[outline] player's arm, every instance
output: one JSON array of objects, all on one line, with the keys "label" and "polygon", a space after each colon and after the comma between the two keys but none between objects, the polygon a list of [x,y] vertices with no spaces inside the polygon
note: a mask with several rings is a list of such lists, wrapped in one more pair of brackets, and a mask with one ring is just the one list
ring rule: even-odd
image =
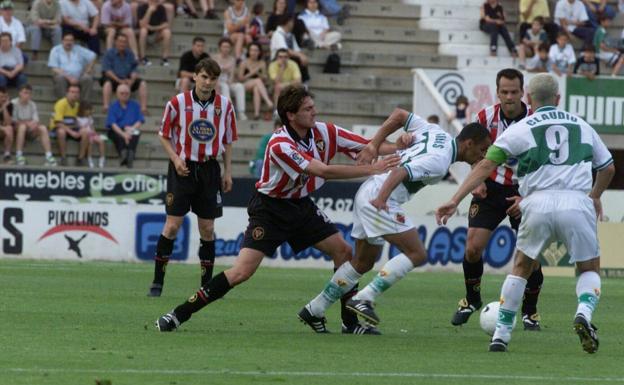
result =
[{"label": "player's arm", "polygon": [[384,182],[376,198],[371,201],[370,203],[379,210],[387,210],[387,201],[393,190],[404,180],[409,176],[406,168],[402,167],[393,170],[388,177]]},{"label": "player's arm", "polygon": [[177,173],[181,176],[185,176],[189,175],[189,170],[186,166],[185,162],[177,155],[169,138],[166,138],[160,135],[159,134],[159,138],[164,150],[169,158],[173,163],[175,167]]},{"label": "player's arm", "polygon": [[224,169],[222,181],[222,191],[225,193],[231,191],[233,185],[231,169],[232,149],[231,143],[226,143],[228,144],[224,144],[224,151],[222,155],[223,159]]},{"label": "player's arm", "polygon": [[[404,126],[409,116],[409,112],[399,108],[395,108],[391,115],[387,118],[371,140],[360,152],[357,157],[358,164],[370,163],[382,150],[380,147],[386,138],[400,128]],[[383,150],[390,150],[384,147]]]},{"label": "player's arm", "polygon": [[400,161],[400,157],[396,155],[391,155],[373,164],[360,165],[356,166],[350,165],[328,165],[316,159],[311,159],[305,170],[308,174],[320,177],[326,179],[347,179],[363,177],[382,173],[398,165]]},{"label": "player's arm", "polygon": [[613,163],[608,165],[608,166],[597,171],[594,185],[589,195],[592,199],[596,210],[596,214],[599,220],[602,220],[602,205],[600,200],[602,193],[606,190],[609,185],[615,174],[615,167]]}]

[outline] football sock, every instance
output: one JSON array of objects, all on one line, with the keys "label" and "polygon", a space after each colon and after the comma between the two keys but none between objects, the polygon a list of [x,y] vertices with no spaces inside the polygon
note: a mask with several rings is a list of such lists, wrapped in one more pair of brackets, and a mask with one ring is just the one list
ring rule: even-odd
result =
[{"label": "football sock", "polygon": [[601,293],[601,279],[598,273],[594,271],[586,271],[579,275],[577,282],[576,291],[578,299],[578,305],[576,314],[582,314],[590,323],[591,321],[593,312],[598,304]]},{"label": "football sock", "polygon": [[158,240],[156,249],[155,262],[154,278],[153,283],[159,284],[163,284],[167,265],[173,249],[174,239],[172,240],[167,238],[161,234]]},{"label": "football sock", "polygon": [[522,307],[522,314],[526,314],[531,315],[537,313],[537,305],[538,297],[540,292],[544,277],[543,276],[541,264],[538,269],[531,274],[528,279],[524,294],[524,297]]},{"label": "football sock", "polygon": [[223,272],[221,272],[208,282],[206,286],[201,287],[195,294],[182,304],[174,309],[175,314],[180,323],[182,323],[190,319],[192,314],[200,310],[210,303],[222,297],[232,288]]},{"label": "football sock", "polygon": [[501,339],[506,342],[510,341],[514,319],[521,303],[527,280],[521,277],[512,275],[507,275],[501,290],[501,301],[496,328],[493,339]]},{"label": "football sock", "polygon": [[198,254],[200,260],[201,274],[201,286],[206,285],[210,281],[212,277],[215,257],[215,241],[213,240],[207,241],[200,238],[200,245],[199,249]]},{"label": "football sock", "polygon": [[350,327],[359,324],[359,322],[356,314],[346,309],[346,304],[351,298],[357,294],[359,287],[358,283],[356,282],[355,286],[340,298],[341,312],[341,316],[342,322],[346,327]]},{"label": "football sock", "polygon": [[376,297],[377,297],[401,279],[410,271],[415,267],[412,262],[408,257],[403,254],[399,254],[388,261],[370,283],[354,297],[355,299],[375,302]]},{"label": "football sock", "polygon": [[325,310],[353,288],[361,276],[353,267],[350,262],[346,262],[338,268],[321,293],[315,298],[309,302],[307,306],[312,315],[319,317],[324,316]]},{"label": "football sock", "polygon": [[475,304],[481,302],[480,286],[483,273],[483,260],[481,259],[474,263],[469,262],[464,256],[463,264],[463,268],[465,281],[466,293],[466,298],[469,304]]}]

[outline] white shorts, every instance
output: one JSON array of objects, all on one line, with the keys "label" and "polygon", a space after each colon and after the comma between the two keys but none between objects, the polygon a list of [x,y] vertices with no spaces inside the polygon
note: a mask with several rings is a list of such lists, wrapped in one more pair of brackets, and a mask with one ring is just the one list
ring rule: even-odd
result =
[{"label": "white shorts", "polygon": [[550,191],[534,193],[521,201],[520,205],[522,216],[517,238],[517,248],[532,259],[537,259],[543,250],[554,241],[560,241],[565,245],[571,258],[569,262],[582,262],[596,258],[600,253],[597,235],[597,221],[596,214],[592,199],[582,192]]},{"label": "white shorts", "polygon": [[352,238],[357,239],[366,239],[368,243],[375,245],[384,245],[383,235],[401,233],[409,230],[415,227],[411,221],[404,212],[398,202],[390,198],[387,203],[389,211],[379,211],[369,203],[377,196],[380,187],[372,177],[362,184],[356,194],[355,199],[353,217],[353,228],[351,234]]}]

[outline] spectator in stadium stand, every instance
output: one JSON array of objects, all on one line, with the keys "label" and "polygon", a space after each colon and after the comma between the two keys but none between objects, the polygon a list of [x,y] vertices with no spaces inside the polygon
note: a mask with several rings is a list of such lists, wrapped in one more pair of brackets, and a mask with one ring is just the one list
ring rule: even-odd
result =
[{"label": "spectator in stadium stand", "polygon": [[137,90],[142,113],[147,113],[147,85],[145,81],[140,78],[137,71],[138,63],[136,58],[133,53],[128,47],[128,43],[127,36],[123,34],[118,34],[115,39],[115,47],[108,49],[102,60],[102,76],[101,80],[103,96],[103,111],[106,112],[109,106],[112,93],[116,91],[117,87],[121,84],[127,84],[133,93]]},{"label": "spectator in stadium stand", "polygon": [[[319,0],[319,1],[323,14],[329,17],[336,17],[336,21],[338,25],[344,24],[345,19],[350,16],[350,5],[343,5],[339,4],[337,0]],[[297,0],[288,0],[288,12],[294,13],[296,8]]]},{"label": "spectator in stadium stand", "polygon": [[53,167],[57,165],[56,160],[52,154],[51,145],[48,130],[46,126],[40,122],[37,107],[35,103],[32,99],[32,87],[27,84],[20,88],[18,97],[11,100],[12,110],[12,123],[16,132],[16,164],[22,166],[27,164],[26,158],[23,154],[24,145],[26,140],[30,140],[39,139],[45,154],[45,161],[44,165]]},{"label": "spectator in stadium stand", "polygon": [[137,12],[138,23],[140,28],[139,37],[139,59],[142,65],[148,66],[152,63],[146,58],[146,48],[149,38],[155,42],[162,42],[161,47],[161,65],[166,67],[170,65],[168,59],[170,51],[171,41],[172,34],[164,5],[160,4],[158,0],[148,0],[147,3],[139,5]]},{"label": "spectator in stadium stand", "polygon": [[72,84],[68,86],[66,96],[55,103],[54,108],[54,112],[50,124],[50,128],[56,136],[60,155],[60,165],[64,166],[68,165],[66,153],[67,149],[67,137],[79,142],[79,150],[75,165],[80,167],[85,165],[85,161],[88,149],[88,129],[79,127],[77,119],[80,103],[80,86],[76,84]]},{"label": "spectator in stadium stand", "polygon": [[532,23],[537,17],[541,17],[543,21],[543,27],[547,34],[550,44],[554,44],[556,42],[556,38],[559,28],[550,16],[550,12],[548,2],[547,0],[519,0],[519,19],[520,23],[518,36],[522,39],[526,31],[531,28]]},{"label": "spectator in stadium stand", "polygon": [[599,25],[599,17],[605,17],[611,20],[616,16],[616,10],[612,5],[607,4],[607,0],[582,0],[583,3],[586,9],[589,20],[589,22],[593,28],[597,28]]},{"label": "spectator in stadium stand", "polygon": [[193,76],[195,67],[199,61],[205,58],[209,58],[209,54],[205,52],[205,39],[199,36],[193,37],[192,46],[190,50],[182,54],[179,61],[178,78],[176,84],[176,88],[179,92],[190,91],[194,86]]},{"label": "spectator in stadium stand", "polygon": [[262,58],[262,48],[260,44],[252,42],[247,49],[247,59],[241,62],[238,68],[238,78],[243,84],[245,91],[251,92],[253,96],[254,120],[259,120],[260,116],[261,98],[272,112],[274,105],[269,96],[265,83],[267,80],[267,68],[266,63]]},{"label": "spectator in stadium stand", "polygon": [[199,0],[199,4],[202,11],[201,17],[197,12],[192,0],[178,0],[178,14],[183,15],[187,15],[193,18],[198,18],[202,17],[206,19],[211,19],[215,20],[219,18],[214,11],[214,0]]},{"label": "spectator in stadium stand", "polygon": [[560,30],[565,32],[571,41],[573,35],[585,41],[585,44],[591,43],[594,33],[594,29],[589,22],[589,18],[586,9],[580,0],[558,0],[555,7],[554,17],[556,23],[560,26]]},{"label": "spectator in stadium stand", "polygon": [[519,62],[520,60],[519,68],[524,69],[526,65],[526,57],[532,57],[535,55],[540,44],[548,42],[548,38],[547,34],[543,28],[543,20],[541,17],[537,17],[532,23],[530,29],[525,30],[524,35],[521,36],[519,47]]},{"label": "spectator in stadium stand", "polygon": [[61,44],[62,35],[61,28],[61,14],[60,5],[58,0],[35,0],[30,11],[28,31],[33,60],[37,60],[42,37],[47,38],[53,46]]},{"label": "spectator in stadium stand", "polygon": [[14,132],[12,124],[12,105],[10,101],[7,89],[3,87],[0,87],[0,137],[3,141],[3,149],[4,147],[3,160],[3,164],[11,164],[13,161],[11,155],[11,150],[14,139]]},{"label": "spectator in stadium stand", "polygon": [[573,71],[573,67],[576,62],[576,56],[572,46],[569,42],[568,35],[563,31],[558,34],[557,43],[551,46],[549,52],[549,58],[552,63],[552,71],[559,76],[568,75],[572,75]]},{"label": "spectator in stadium stand", "polygon": [[542,43],[538,48],[536,55],[526,61],[526,70],[531,73],[550,72],[552,71],[552,62],[549,57],[549,45],[546,43]]},{"label": "spectator in stadium stand", "polygon": [[19,88],[27,82],[27,78],[23,71],[24,69],[24,60],[22,51],[18,48],[12,45],[12,38],[10,32],[0,32],[0,87],[14,87]]},{"label": "spectator in stadium stand", "polygon": [[224,31],[223,36],[229,38],[234,46],[234,55],[238,63],[241,59],[244,47],[252,41],[249,29],[251,19],[251,15],[245,3],[245,0],[233,0],[233,5],[229,6],[224,12]]},{"label": "spectator in stadium stand", "polygon": [[250,24],[249,32],[252,38],[253,42],[257,42],[262,45],[270,44],[270,40],[266,33],[265,24],[263,19],[264,13],[264,4],[261,2],[255,2],[252,8],[252,18]]},{"label": "spectator in stadium stand", "polygon": [[98,29],[100,21],[100,17],[99,12],[95,5],[89,0],[60,0],[63,33],[71,32],[77,40],[79,40],[86,44],[88,48],[98,56],[100,53],[100,45],[98,33]]},{"label": "spectator in stadium stand", "polygon": [[294,21],[292,33],[295,37],[297,43],[300,47],[306,45],[310,40],[305,25],[302,20],[294,16],[293,12],[287,10],[287,5],[286,0],[274,0],[273,12],[268,16],[266,26],[266,32],[269,39],[270,40],[273,34],[279,25],[279,22],[283,15],[286,15],[294,18]]},{"label": "spectator in stadium stand", "polygon": [[108,0],[103,5],[101,11],[101,23],[105,30],[106,42],[106,51],[113,47],[114,42],[116,35],[120,33],[126,36],[128,41],[128,44],[135,57],[138,57],[138,50],[136,36],[133,27],[133,23],[131,6],[125,0]]},{"label": "spectator in stadium stand", "polygon": [[214,60],[219,64],[221,71],[218,81],[217,88],[217,92],[222,95],[231,100],[233,94],[236,104],[235,110],[237,114],[237,119],[243,121],[248,119],[245,113],[245,89],[243,84],[237,81],[236,60],[232,54],[232,42],[226,37],[222,37],[218,44],[218,53],[214,56]]},{"label": "spectator in stadium stand", "polygon": [[[165,9],[167,17],[168,22],[171,23],[173,22],[176,12],[175,8],[177,4],[181,2],[181,0],[159,0],[159,2]],[[138,27],[138,22],[139,20],[137,12],[139,6],[143,4],[147,4],[149,0],[131,0],[130,4],[132,11],[132,19],[134,23],[134,27]]]},{"label": "spectator in stadium stand", "polygon": [[599,60],[596,56],[595,48],[591,45],[588,45],[583,48],[582,55],[578,58],[574,67],[574,74],[582,75],[591,80],[595,79],[596,76],[600,75],[600,64]]},{"label": "spectator in stadium stand", "polygon": [[0,17],[0,32],[7,32],[11,33],[13,45],[23,50],[23,46],[26,40],[25,30],[23,25],[20,20],[13,16],[13,10],[14,6],[12,1],[8,0],[5,0],[0,3],[0,8],[2,12],[2,17]]},{"label": "spectator in stadium stand", "polygon": [[306,9],[299,14],[298,18],[304,22],[310,38],[316,48],[324,48],[341,49],[340,39],[341,41],[341,36],[340,32],[330,30],[330,28],[327,17],[319,12],[319,4],[318,0],[306,0]]},{"label": "spectator in stadium stand", "polygon": [[280,94],[283,89],[290,85],[301,84],[301,74],[296,62],[289,59],[288,50],[284,48],[276,50],[275,60],[273,60],[270,64],[268,69],[269,77],[272,82],[273,91],[274,93],[273,98],[274,104],[276,104]]},{"label": "spectator in stadium stand", "polygon": [[120,165],[132,168],[141,132],[140,129],[145,120],[138,103],[134,100],[130,99],[130,89],[127,84],[121,84],[117,89],[117,99],[110,107],[106,121],[107,134],[110,140],[114,143],[120,158]]},{"label": "spectator in stadium stand", "polygon": [[309,61],[307,56],[302,52],[293,35],[292,32],[294,24],[294,19],[286,15],[282,15],[278,22],[278,27],[272,36],[270,46],[271,58],[276,58],[277,49],[286,49],[290,59],[296,62],[301,73],[302,81],[306,84],[310,78],[307,66]]},{"label": "spectator in stadium stand", "polygon": [[606,17],[602,16],[600,18],[600,26],[597,28],[593,38],[593,44],[597,57],[602,60],[609,66],[614,67],[622,55],[620,51],[621,43],[616,39],[609,37],[607,29],[612,21]]},{"label": "spectator in stadium stand", "polygon": [[479,28],[490,36],[490,56],[497,56],[498,36],[501,35],[512,57],[517,57],[517,51],[505,24],[506,20],[502,5],[496,0],[488,0],[481,6]]},{"label": "spectator in stadium stand", "polygon": [[88,100],[90,99],[93,82],[92,71],[97,57],[94,52],[76,44],[72,33],[66,32],[63,37],[62,43],[52,48],[49,56],[48,65],[51,69],[53,73],[54,95],[59,99],[63,97],[67,91],[68,85],[79,85],[81,90],[80,95],[83,100]]}]

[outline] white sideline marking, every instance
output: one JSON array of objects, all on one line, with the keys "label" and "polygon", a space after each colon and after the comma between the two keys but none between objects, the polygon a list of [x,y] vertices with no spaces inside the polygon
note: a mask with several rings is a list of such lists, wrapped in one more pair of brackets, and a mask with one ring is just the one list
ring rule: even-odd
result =
[{"label": "white sideline marking", "polygon": [[571,377],[537,376],[482,374],[458,374],[436,373],[402,372],[322,372],[300,371],[260,371],[218,370],[178,370],[156,369],[152,370],[144,369],[113,369],[109,370],[99,369],[73,369],[45,368],[5,368],[8,372],[31,373],[74,373],[97,374],[161,374],[184,375],[222,375],[258,376],[321,377],[367,377],[371,378],[382,377],[415,378],[433,378],[466,379],[503,380],[540,381],[555,381],[560,383],[565,381],[582,382],[609,382],[624,383],[624,377]]}]

